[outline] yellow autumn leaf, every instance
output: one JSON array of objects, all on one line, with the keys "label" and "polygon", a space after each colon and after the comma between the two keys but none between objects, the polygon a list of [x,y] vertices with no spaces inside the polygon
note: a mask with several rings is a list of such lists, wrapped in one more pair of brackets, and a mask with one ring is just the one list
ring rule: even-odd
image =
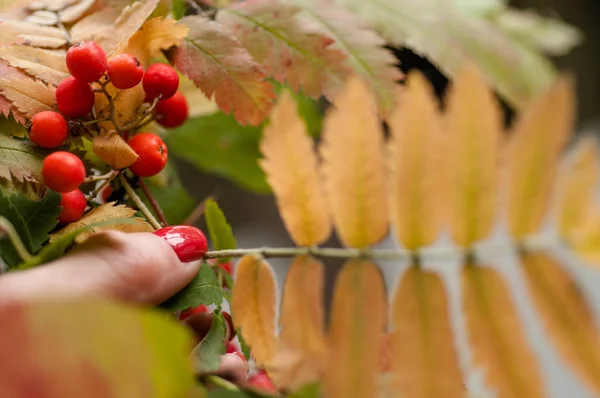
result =
[{"label": "yellow autumn leaf", "polygon": [[377,109],[373,96],[360,78],[351,77],[342,92],[334,102],[334,108],[329,111],[324,120],[323,129],[323,140],[320,149],[323,160],[322,171],[330,208],[338,235],[344,246],[362,248],[376,244],[384,238],[388,230],[388,201],[384,171],[383,136],[380,121],[377,116]]},{"label": "yellow autumn leaf", "polygon": [[47,83],[57,86],[61,81],[69,76],[65,60],[65,56],[54,52],[43,49],[30,46],[16,45],[11,46],[4,46],[0,47],[0,58],[4,60],[13,67],[22,69],[32,76]]},{"label": "yellow autumn leaf", "polygon": [[93,139],[93,151],[102,161],[116,169],[122,169],[131,166],[139,157],[135,152],[116,131],[112,130],[107,131],[102,130],[100,134]]},{"label": "yellow autumn leaf", "polygon": [[402,277],[393,301],[393,346],[394,352],[391,359],[394,374],[396,394],[408,398],[461,398],[465,396],[466,391],[460,369],[448,312],[449,308],[445,289],[441,277],[432,271],[424,271],[421,267],[411,266]]},{"label": "yellow autumn leaf", "polygon": [[178,45],[182,39],[186,37],[189,31],[188,27],[172,19],[153,18],[145,22],[143,26],[132,36],[128,43],[124,52],[131,54],[137,57],[143,65],[147,65],[150,60],[161,56],[161,50],[165,50],[175,45]]},{"label": "yellow autumn leaf", "polygon": [[440,229],[441,204],[445,199],[439,192],[441,182],[439,164],[442,136],[440,126],[440,118],[435,97],[431,87],[423,75],[417,72],[411,72],[407,77],[407,87],[405,92],[398,88],[396,106],[389,120],[391,135],[389,147],[391,178],[390,185],[390,208],[392,223],[396,237],[405,248],[412,250],[433,243],[437,237]]},{"label": "yellow autumn leaf", "polygon": [[318,163],[313,141],[306,131],[305,123],[299,116],[296,104],[291,95],[285,91],[271,116],[270,122],[263,132],[263,137],[260,143],[260,151],[265,158],[259,162],[265,172],[267,180],[275,194],[280,214],[293,241],[299,246],[309,246],[321,244],[329,238],[332,228],[329,211],[320,178],[318,174]]},{"label": "yellow autumn leaf", "polygon": [[578,228],[570,231],[568,237],[568,245],[571,250],[589,264],[595,267],[600,267],[600,209],[597,204],[593,204],[582,223]]},{"label": "yellow autumn leaf", "polygon": [[276,285],[274,273],[270,266],[260,255],[245,255],[237,264],[235,276],[235,283],[232,292],[231,310],[235,327],[241,328],[241,333],[244,339],[252,349],[252,355],[259,366],[265,366],[272,360],[277,351],[278,343],[276,332]]},{"label": "yellow autumn leaf", "polygon": [[375,264],[359,260],[349,260],[338,274],[334,290],[328,339],[329,355],[323,382],[324,396],[331,397],[358,398],[373,398],[378,385],[379,337],[384,332],[387,322],[387,304],[384,284],[381,272]]},{"label": "yellow autumn leaf", "polygon": [[508,226],[513,237],[519,239],[537,230],[546,215],[561,153],[572,131],[574,119],[575,107],[574,89],[572,79],[567,76],[560,76],[554,85],[529,105],[515,125],[509,145],[507,163]]},{"label": "yellow autumn leaf", "polygon": [[500,108],[491,90],[487,88],[483,74],[473,65],[466,65],[458,75],[449,93],[445,121],[447,144],[443,154],[444,163],[440,170],[448,174],[445,184],[447,195],[444,196],[452,236],[455,243],[461,246],[468,246],[487,237],[496,221],[497,204],[498,200],[499,159],[503,129]]},{"label": "yellow autumn leaf", "polygon": [[5,98],[11,102],[13,107],[23,114],[29,119],[39,112],[51,110],[55,103],[55,93],[56,89],[52,86],[47,85],[43,82],[24,77],[10,76],[0,77],[0,91]]},{"label": "yellow autumn leaf", "polygon": [[54,49],[60,48],[67,44],[64,32],[60,29],[56,27],[42,26],[32,23],[20,20],[6,20],[0,22],[0,36],[2,44],[20,44],[43,48]]},{"label": "yellow autumn leaf", "polygon": [[487,267],[481,267],[474,264],[468,264],[462,267],[463,309],[466,319],[468,336],[473,356],[473,365],[483,370],[488,388],[495,391],[498,398],[513,398],[517,397],[538,398],[547,397],[536,359],[528,343],[518,316],[517,310],[507,286],[496,271]]},{"label": "yellow autumn leaf", "polygon": [[183,74],[179,74],[179,91],[183,93],[187,100],[189,108],[189,119],[206,115],[213,114],[219,111],[219,107],[214,100],[207,98],[203,92],[197,88],[193,81]]},{"label": "yellow autumn leaf", "polygon": [[598,163],[598,150],[596,138],[590,135],[579,140],[573,150],[567,158],[565,164],[561,169],[559,175],[559,188],[557,206],[559,232],[563,237],[567,237],[586,222],[595,202],[595,189],[599,180]]},{"label": "yellow autumn leaf", "polygon": [[95,227],[88,231],[81,233],[75,238],[75,242],[81,243],[95,233],[105,230],[115,230],[128,233],[137,232],[150,232],[154,231],[151,225],[141,218],[134,216],[137,211],[125,205],[116,205],[116,202],[110,202],[101,205],[87,213],[78,221],[69,224],[55,233],[51,234],[50,239],[51,243],[62,236],[93,223],[103,221],[114,219],[132,219],[136,222],[131,223],[115,224],[105,226]]},{"label": "yellow autumn leaf", "polygon": [[571,369],[575,370],[580,376],[596,393],[600,393],[600,346],[598,342],[600,335],[593,316],[593,311],[586,302],[581,292],[580,288],[569,274],[549,253],[527,253],[522,256],[521,261],[523,272],[538,312],[541,316],[548,334],[556,347]]}]

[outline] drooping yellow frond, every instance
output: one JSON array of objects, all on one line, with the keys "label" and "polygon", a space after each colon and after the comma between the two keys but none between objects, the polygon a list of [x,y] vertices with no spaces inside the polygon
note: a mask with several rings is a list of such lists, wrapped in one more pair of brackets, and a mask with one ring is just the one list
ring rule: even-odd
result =
[{"label": "drooping yellow frond", "polygon": [[466,65],[458,76],[448,96],[448,105],[445,122],[447,138],[447,147],[444,153],[444,165],[440,171],[448,174],[445,184],[447,194],[444,199],[447,204],[446,209],[452,237],[455,243],[461,246],[467,246],[487,237],[496,219],[500,144],[502,133],[501,115],[499,106],[492,93],[487,87],[483,75],[474,65]]},{"label": "drooping yellow frond", "polygon": [[559,181],[559,188],[557,204],[558,220],[558,227],[562,237],[567,237],[586,222],[593,208],[595,190],[599,179],[597,141],[592,135],[579,140],[564,167],[560,170]]},{"label": "drooping yellow frond", "polygon": [[259,366],[265,366],[273,357],[277,350],[278,342],[276,334],[276,284],[273,271],[270,266],[260,255],[246,255],[238,262],[235,275],[236,279],[232,292],[231,308],[234,322],[236,327],[240,327],[242,336],[252,349],[252,355]]},{"label": "drooping yellow frond", "polygon": [[289,234],[297,246],[310,246],[320,244],[327,240],[331,233],[332,226],[329,211],[321,181],[318,174],[317,159],[313,142],[306,130],[305,122],[299,116],[296,104],[290,94],[286,90],[272,114],[270,124],[265,128],[260,145],[260,150],[264,157],[260,164],[266,174],[268,182],[275,194],[279,210]]},{"label": "drooping yellow frond", "polygon": [[593,205],[580,226],[569,233],[568,240],[569,247],[582,259],[594,267],[600,267],[600,207],[596,204]]},{"label": "drooping yellow frond", "polygon": [[505,283],[494,269],[468,264],[462,267],[463,305],[467,326],[467,332],[473,354],[473,365],[483,370],[488,388],[495,390],[497,398],[513,398],[517,397],[540,398],[547,398],[535,357],[526,340],[513,300]]},{"label": "drooping yellow frond", "polygon": [[544,323],[546,330],[557,349],[571,369],[575,370],[580,376],[596,393],[600,393],[600,346],[598,342],[600,334],[593,318],[593,312],[586,302],[579,288],[574,280],[562,266],[548,254],[542,253],[532,253],[523,255],[521,261],[527,283],[537,309]]},{"label": "drooping yellow frond", "polygon": [[372,398],[376,396],[380,337],[386,325],[387,309],[384,284],[380,270],[375,264],[358,260],[349,260],[339,273],[336,281],[332,305],[328,345],[329,349],[329,356],[324,379],[324,396],[331,397],[358,398]]},{"label": "drooping yellow frond", "polygon": [[440,116],[432,89],[423,75],[413,72],[407,76],[407,88],[405,92],[398,91],[397,105],[391,115],[389,123],[392,136],[390,141],[391,197],[390,209],[392,222],[397,239],[408,249],[413,249],[433,243],[437,237],[440,229],[441,203],[445,200],[439,192],[441,182],[439,164],[442,137],[440,126]]},{"label": "drooping yellow frond", "polygon": [[509,229],[513,237],[518,239],[537,230],[547,213],[549,199],[557,172],[559,157],[572,130],[575,108],[573,81],[567,76],[561,76],[550,89],[543,94],[526,109],[517,122],[509,145],[507,182],[508,188],[508,221]]},{"label": "drooping yellow frond", "polygon": [[392,364],[396,386],[396,395],[408,398],[463,398],[466,392],[459,366],[450,323],[446,293],[440,276],[433,272],[411,266],[401,280],[393,301],[393,349]]},{"label": "drooping yellow frond", "polygon": [[384,173],[383,138],[381,126],[377,116],[377,109],[372,95],[360,78],[352,77],[348,82],[345,88],[334,103],[335,108],[328,113],[324,121],[323,142],[320,149],[323,159],[322,168],[331,210],[338,235],[344,246],[363,248],[377,243],[386,236],[388,228],[387,195]]}]

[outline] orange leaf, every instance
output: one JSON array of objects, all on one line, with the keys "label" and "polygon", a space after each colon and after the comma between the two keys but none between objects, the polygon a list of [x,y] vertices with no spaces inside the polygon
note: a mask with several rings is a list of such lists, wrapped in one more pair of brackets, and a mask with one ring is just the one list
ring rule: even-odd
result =
[{"label": "orange leaf", "polygon": [[265,158],[259,163],[266,174],[267,180],[275,194],[279,210],[289,234],[297,246],[310,246],[320,244],[327,240],[331,233],[332,226],[328,209],[317,167],[317,157],[314,150],[314,144],[306,129],[305,123],[299,116],[296,104],[290,94],[286,91],[282,96],[279,103],[272,113],[270,122],[263,132],[263,137],[260,143],[260,150]]},{"label": "orange leaf", "polygon": [[402,277],[394,298],[393,311],[393,348],[392,365],[397,385],[397,394],[407,398],[434,398],[438,397],[461,398],[465,396],[466,390],[463,383],[449,318],[447,296],[440,276],[430,271],[424,271],[421,267],[411,266]]},{"label": "orange leaf", "polygon": [[107,164],[117,169],[122,169],[131,166],[139,157],[115,130],[107,131],[103,130],[93,141],[93,151],[99,158]]},{"label": "orange leaf", "polygon": [[54,52],[30,46],[15,45],[13,46],[4,46],[0,47],[0,57],[13,67],[23,69],[30,75],[45,82],[56,86],[69,75],[66,65],[65,56]]},{"label": "orange leaf", "polygon": [[20,77],[9,75],[0,78],[0,91],[4,97],[12,103],[12,107],[16,108],[19,112],[29,118],[40,112],[51,110],[55,103],[55,93],[56,89],[52,86],[47,85],[40,81],[34,80],[27,77]]},{"label": "orange leaf", "polygon": [[173,53],[172,59],[176,67],[193,81],[204,93],[208,97],[215,96],[215,103],[226,113],[232,113],[240,124],[258,125],[266,118],[272,106],[275,95],[272,85],[266,79],[266,75],[261,67],[228,29],[219,23],[200,16],[190,16],[181,18],[180,22],[190,27],[190,33],[184,41]]},{"label": "orange leaf", "polygon": [[323,382],[324,396],[331,397],[358,398],[373,398],[378,385],[379,338],[386,328],[387,305],[383,280],[380,270],[375,264],[358,260],[350,260],[344,266],[338,275],[335,285],[331,313],[328,345],[329,349],[329,357],[325,372],[325,378]]}]

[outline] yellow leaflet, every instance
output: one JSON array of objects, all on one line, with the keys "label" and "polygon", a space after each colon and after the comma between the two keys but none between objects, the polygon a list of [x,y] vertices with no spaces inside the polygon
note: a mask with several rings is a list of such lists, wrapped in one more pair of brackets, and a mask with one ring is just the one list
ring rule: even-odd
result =
[{"label": "yellow leaflet", "polygon": [[375,396],[378,385],[378,371],[380,336],[385,331],[387,314],[387,305],[383,280],[380,271],[375,264],[358,260],[349,260],[338,274],[334,292],[328,340],[329,356],[324,382],[324,396],[331,397],[358,398],[371,398]]},{"label": "yellow leaflet", "polygon": [[266,174],[268,182],[275,194],[280,214],[293,241],[299,246],[310,246],[320,244],[327,240],[331,233],[331,222],[329,212],[317,168],[317,159],[314,149],[313,141],[307,133],[305,124],[298,114],[296,104],[290,94],[286,90],[271,116],[271,121],[264,131],[260,146],[260,150],[264,157],[260,164]]},{"label": "yellow leaflet", "polygon": [[51,110],[55,103],[55,93],[56,89],[52,86],[47,85],[43,82],[31,79],[24,76],[22,77],[8,75],[4,77],[0,78],[0,91],[5,98],[11,102],[13,107],[28,118],[32,117],[39,112]]},{"label": "yellow leaflet", "polygon": [[391,200],[390,207],[392,223],[397,238],[407,249],[413,249],[430,244],[436,239],[440,228],[440,204],[446,200],[439,192],[442,180],[440,176],[439,161],[442,137],[439,122],[439,115],[436,101],[431,88],[424,77],[419,73],[412,72],[407,76],[407,89],[403,92],[398,89],[396,107],[392,113],[389,123],[392,136],[389,145],[391,177],[390,183],[391,191]]},{"label": "yellow leaflet", "polygon": [[439,170],[448,174],[444,182],[447,194],[444,198],[446,212],[454,241],[461,246],[468,246],[479,240],[486,238],[494,224],[496,218],[500,144],[503,130],[500,109],[491,91],[487,88],[483,75],[474,65],[468,65],[460,72],[449,94],[445,123],[447,138],[447,149],[443,151],[444,166]]},{"label": "yellow leaflet", "polygon": [[388,220],[386,183],[384,175],[383,140],[380,122],[377,117],[377,109],[372,95],[362,81],[354,76],[348,82],[345,88],[334,103],[335,107],[325,116],[324,125],[323,141],[320,149],[323,160],[322,171],[325,178],[325,185],[335,226],[340,239],[344,246],[361,248],[375,244],[384,238],[388,230]]},{"label": "yellow leaflet", "polygon": [[571,368],[575,370],[596,393],[600,393],[600,346],[598,342],[600,335],[594,321],[592,313],[574,280],[560,264],[547,253],[532,254],[524,254],[521,261],[526,279],[537,309],[543,320],[547,331],[559,352]]},{"label": "yellow leaflet", "polygon": [[161,56],[161,50],[165,50],[180,43],[183,38],[185,38],[189,31],[188,27],[182,24],[178,24],[176,20],[170,19],[154,18],[149,20],[132,36],[123,52],[130,54],[135,55],[141,63],[147,66],[150,60]]},{"label": "yellow leaflet", "polygon": [[231,306],[233,318],[236,327],[240,327],[244,339],[252,349],[252,355],[259,366],[267,366],[276,353],[278,344],[275,319],[276,309],[276,284],[273,272],[270,266],[260,255],[246,255],[238,262],[235,276],[236,282],[233,289]]},{"label": "yellow leaflet", "polygon": [[393,347],[392,366],[396,382],[394,386],[396,395],[408,398],[463,398],[466,393],[460,370],[448,313],[447,297],[440,275],[412,266],[402,277],[393,302]]},{"label": "yellow leaflet", "polygon": [[595,191],[599,177],[598,168],[598,151],[596,139],[592,135],[579,140],[564,166],[560,171],[558,200],[557,206],[559,229],[562,236],[568,237],[577,229],[582,227],[590,217],[593,208]]},{"label": "yellow leaflet", "polygon": [[560,76],[552,87],[529,105],[515,125],[508,151],[507,167],[508,201],[508,223],[511,234],[518,239],[536,231],[546,215],[548,204],[557,170],[560,155],[572,131],[575,109],[573,83],[569,76]]},{"label": "yellow leaflet", "polygon": [[70,74],[66,67],[65,56],[58,53],[30,46],[12,45],[14,46],[4,46],[0,47],[0,57],[13,67],[23,69],[30,75],[45,82],[56,86]]},{"label": "yellow leaflet", "polygon": [[496,392],[498,398],[513,398],[517,397],[538,398],[547,398],[541,378],[536,359],[525,337],[516,309],[509,291],[498,273],[490,268],[485,268],[472,264],[467,264],[462,269],[463,305],[467,326],[467,332],[473,355],[474,366],[483,369],[487,386]]}]

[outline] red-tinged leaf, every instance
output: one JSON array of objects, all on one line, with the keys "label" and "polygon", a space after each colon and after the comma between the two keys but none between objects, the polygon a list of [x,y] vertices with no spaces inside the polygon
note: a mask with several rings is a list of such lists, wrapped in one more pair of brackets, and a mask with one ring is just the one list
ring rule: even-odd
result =
[{"label": "red-tinged leaf", "polygon": [[272,85],[265,80],[267,76],[259,65],[242,45],[226,27],[216,22],[200,16],[191,16],[180,19],[180,23],[187,25],[190,29],[189,35],[172,54],[172,59],[176,67],[193,81],[204,93],[208,97],[214,96],[216,102],[220,109],[227,113],[233,113],[238,122],[245,124],[258,125],[265,119],[273,105],[275,95]]},{"label": "red-tinged leaf", "polygon": [[[0,95],[0,113],[5,116],[8,117],[12,110],[13,117],[18,123],[25,124],[26,120],[25,116],[17,109],[14,108],[9,100],[3,96]],[[17,77],[24,76],[24,74],[16,69],[7,65],[7,64],[0,60],[0,76],[5,77]]]},{"label": "red-tinged leaf", "polygon": [[193,346],[191,334],[173,321],[168,320],[164,313],[135,309],[96,299],[83,299],[75,301],[48,300],[1,306],[0,319],[4,320],[0,342],[2,357],[0,364],[0,396],[18,398],[40,397],[51,398],[81,397],[92,398],[121,397],[182,397],[194,386],[194,379],[188,355]]},{"label": "red-tinged leaf", "polygon": [[346,54],[333,46],[334,40],[311,24],[299,17],[300,7],[277,0],[253,0],[242,2],[230,8],[224,8],[218,16],[218,21],[229,27],[257,61],[264,65],[268,73],[281,83],[286,82],[295,90],[301,90],[306,94],[315,98],[320,97],[322,93],[331,98],[339,91],[351,69],[345,66]]},{"label": "red-tinged leaf", "polygon": [[36,114],[43,111],[51,110],[55,102],[55,94],[56,88],[39,81],[23,76],[14,76],[4,76],[0,77],[0,91],[5,98],[11,102],[11,109],[15,109],[30,119]]}]

